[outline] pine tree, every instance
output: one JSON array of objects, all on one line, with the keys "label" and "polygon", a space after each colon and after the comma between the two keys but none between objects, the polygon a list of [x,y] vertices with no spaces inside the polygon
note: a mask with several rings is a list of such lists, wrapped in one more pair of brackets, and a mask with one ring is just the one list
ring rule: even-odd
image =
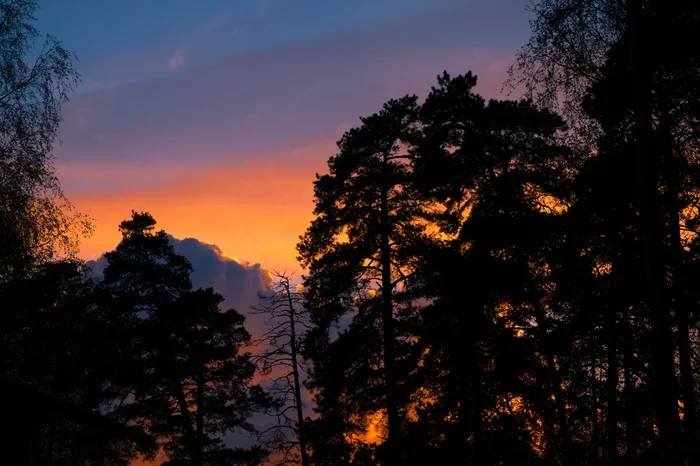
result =
[{"label": "pine tree", "polygon": [[[637,181],[628,188],[634,192],[631,202],[639,216],[626,224],[636,232],[633,236],[623,231],[607,233],[625,240],[623,251],[637,250],[625,259],[617,258],[618,268],[628,268],[630,256],[643,260],[635,264],[644,273],[644,297],[625,319],[649,319],[649,328],[654,341],[650,357],[651,371],[644,379],[651,391],[655,413],[652,423],[659,432],[659,442],[668,454],[677,447],[671,446],[681,438],[677,402],[679,396],[688,403],[682,422],[687,443],[692,443],[697,424],[691,341],[693,305],[688,301],[686,265],[690,260],[683,232],[692,216],[687,214],[695,183],[693,176],[698,133],[691,129],[697,120],[697,107],[692,103],[697,93],[698,48],[691,39],[689,47],[678,47],[698,25],[698,2],[630,1],[626,2],[600,1],[572,2],[565,0],[536,1],[532,38],[519,55],[515,77],[520,78],[539,96],[564,96],[580,117],[598,127],[593,139],[579,132],[575,135],[597,149],[591,156],[615,157],[613,151],[624,154],[626,167],[620,177],[632,172]],[[635,456],[640,432],[633,426],[628,426],[629,436],[626,455]],[[615,455],[614,440],[609,438],[609,455]],[[634,411],[626,408],[630,422],[636,423]],[[676,356],[679,364],[680,380],[676,380]],[[615,341],[615,329],[606,331]],[[630,292],[622,288],[612,296]],[[625,398],[634,392],[625,388]],[[624,400],[625,406],[638,400]],[[629,376],[631,367],[623,370]],[[612,428],[608,436],[616,434]]]},{"label": "pine tree", "polygon": [[242,352],[242,348],[249,343],[250,337],[243,325],[245,317],[234,310],[220,310],[222,297],[209,289],[192,291],[190,279],[191,266],[185,258],[176,254],[164,231],[155,231],[155,221],[148,213],[135,213],[120,225],[123,238],[116,250],[106,255],[109,263],[104,272],[105,301],[114,329],[114,382],[123,388],[122,404],[116,411],[122,418],[139,423],[150,433],[160,439],[171,464],[192,464],[197,466],[231,464],[256,464],[264,458],[264,451],[257,447],[249,450],[230,448],[223,443],[221,435],[238,430],[255,431],[247,419],[255,412],[267,408],[269,399],[260,386],[250,383],[256,370],[250,354]]},{"label": "pine tree", "polygon": [[[329,174],[317,177],[315,184],[315,218],[298,245],[301,264],[310,271],[305,283],[308,289],[312,316],[317,328],[309,334],[309,348],[316,358],[310,386],[319,388],[337,377],[355,379],[358,369],[367,372],[357,387],[342,387],[336,394],[324,389],[317,398],[321,404],[355,405],[345,416],[345,423],[357,418],[359,430],[369,414],[381,413],[386,419],[386,464],[401,464],[401,441],[404,411],[399,372],[410,337],[402,327],[412,318],[411,303],[401,298],[416,263],[412,250],[425,234],[425,224],[419,223],[421,207],[410,194],[410,149],[417,117],[417,100],[414,95],[386,103],[380,112],[362,120],[362,126],[348,131],[339,143],[339,153],[329,160]],[[343,360],[333,360],[330,347],[350,344],[349,339],[359,346],[354,354],[342,354]],[[340,320],[344,328],[336,341],[332,342],[331,325]]]},{"label": "pine tree", "polygon": [[[422,364],[423,371],[444,371],[436,396],[452,403],[451,411],[441,414],[455,420],[450,442],[444,446],[468,453],[470,462],[487,464],[510,460],[502,455],[515,452],[523,459],[545,453],[552,457],[572,455],[573,438],[560,385],[566,374],[556,368],[556,358],[562,356],[553,336],[561,310],[551,302],[552,255],[561,240],[562,213],[570,200],[570,178],[575,172],[575,158],[560,137],[566,128],[559,116],[536,108],[529,102],[491,101],[487,103],[471,90],[477,82],[472,74],[452,78],[445,72],[422,106],[423,138],[417,152],[415,177],[423,193],[437,206],[437,222],[447,240],[441,253],[426,255],[423,269],[427,295],[435,299],[425,313],[436,327],[425,336],[431,358]],[[510,443],[507,452],[496,446]],[[541,432],[538,422],[551,432]]]}]

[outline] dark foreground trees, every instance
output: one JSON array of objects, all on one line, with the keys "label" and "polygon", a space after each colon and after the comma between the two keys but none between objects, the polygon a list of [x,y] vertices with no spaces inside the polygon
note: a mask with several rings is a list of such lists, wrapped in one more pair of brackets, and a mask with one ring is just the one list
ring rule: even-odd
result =
[{"label": "dark foreground trees", "polygon": [[[537,2],[532,39],[520,53],[518,75],[538,95],[563,95],[584,121],[595,128],[597,156],[590,164],[608,161],[628,189],[629,195],[614,194],[626,218],[616,226],[617,244],[625,251],[615,258],[610,286],[612,293],[635,309],[616,311],[623,320],[610,319],[629,329],[618,332],[609,329],[608,362],[614,368],[619,357],[629,360],[637,351],[632,335],[641,331],[654,344],[649,348],[648,371],[640,380],[646,395],[640,396],[630,370],[626,366],[623,387],[610,369],[608,419],[615,419],[604,433],[608,445],[605,455],[613,461],[620,453],[633,458],[648,439],[639,426],[650,423],[663,450],[668,454],[696,442],[697,421],[694,336],[698,330],[693,320],[697,303],[689,296],[695,260],[691,248],[696,236],[697,111],[699,51],[696,41],[688,41],[689,47],[679,47],[698,26],[698,2],[686,1],[664,2],[633,0],[626,2],[597,1],[577,2],[550,0]],[[619,448],[619,426],[624,425],[625,449]],[[652,419],[640,414],[640,407],[653,410]],[[618,344],[622,334],[628,335],[622,346]],[[628,328],[641,320],[645,325]],[[634,262],[639,273],[631,273]],[[555,79],[566,75],[569,80]]]},{"label": "dark foreground trees", "polygon": [[51,158],[61,118],[61,108],[77,80],[73,55],[52,37],[42,37],[32,24],[37,6],[35,1],[2,0],[0,4],[0,310],[0,391],[6,403],[4,414],[6,434],[0,437],[0,445],[8,456],[6,460],[20,464],[72,464],[100,459],[107,461],[118,460],[125,445],[136,443],[147,449],[150,445],[142,436],[97,414],[101,399],[93,391],[95,383],[87,376],[94,361],[82,349],[86,342],[81,338],[93,329],[94,310],[89,299],[91,286],[73,257],[79,236],[90,229],[84,218],[75,215],[60,189]]},{"label": "dark foreground trees", "polygon": [[218,307],[224,299],[210,289],[193,291],[190,280],[191,266],[185,258],[176,254],[164,231],[154,231],[155,220],[147,213],[133,213],[132,218],[119,225],[124,238],[114,251],[106,254],[108,265],[105,270],[101,298],[112,334],[108,347],[113,356],[105,361],[114,376],[112,383],[121,400],[113,414],[127,421],[135,422],[161,442],[170,464],[189,464],[195,466],[208,466],[230,464],[257,464],[266,455],[259,449],[246,450],[226,447],[220,436],[239,430],[254,431],[248,420],[252,413],[265,410],[271,402],[260,386],[250,383],[256,370],[249,353],[242,352],[243,346],[249,343],[250,336],[243,326],[244,316],[232,309],[223,310]]},{"label": "dark foreground trees", "polygon": [[131,219],[121,223],[123,239],[115,251],[107,254],[108,264],[102,281],[93,280],[81,264],[74,261],[49,262],[36,267],[32,275],[6,284],[5,291],[19,297],[16,315],[5,315],[2,373],[0,379],[0,392],[14,400],[6,410],[14,430],[3,437],[3,446],[15,452],[21,464],[65,465],[100,464],[127,464],[139,456],[153,459],[161,449],[170,465],[259,465],[268,453],[261,447],[240,448],[223,443],[226,435],[234,432],[255,433],[249,417],[274,405],[262,388],[251,382],[257,368],[244,348],[251,340],[244,326],[244,316],[234,310],[220,308],[223,298],[209,289],[192,290],[190,279],[191,266],[184,257],[175,254],[164,231],[154,232],[155,220],[148,214],[134,213]]},{"label": "dark foreground trees", "polygon": [[[299,245],[302,261],[310,267],[307,295],[316,327],[307,337],[307,351],[314,363],[310,387],[318,390],[320,444],[313,444],[317,461],[332,464],[376,462],[401,464],[406,461],[447,461],[457,455],[474,464],[489,464],[513,458],[535,456],[531,438],[512,426],[529,425],[532,430],[546,419],[564,444],[572,443],[561,388],[562,373],[553,366],[557,349],[548,335],[558,310],[545,308],[550,249],[558,246],[550,241],[560,228],[560,206],[566,199],[572,160],[571,151],[557,139],[565,128],[561,119],[526,102],[488,102],[471,92],[477,80],[471,74],[452,78],[445,73],[421,107],[410,97],[391,102],[342,139],[338,156],[330,160],[330,174],[316,180],[317,217]],[[387,415],[388,442],[397,442],[384,448],[382,424],[391,407],[389,382],[381,368],[392,359],[397,369],[398,420],[393,431]],[[387,303],[398,332],[392,334],[390,351],[386,347],[387,330],[381,323]],[[383,257],[383,231],[388,231],[387,256]],[[387,287],[394,293],[390,302],[385,299]],[[546,389],[534,397],[534,386]],[[495,448],[506,442],[511,448]]]},{"label": "dark foreground trees", "polygon": [[[316,178],[316,217],[298,245],[301,260],[309,269],[306,297],[315,327],[307,334],[305,353],[313,363],[309,385],[316,395],[318,416],[309,427],[314,460],[321,464],[448,463],[455,457],[468,464],[585,464],[639,460],[641,456],[670,465],[693,459],[697,427],[698,296],[691,283],[697,278],[697,168],[695,50],[665,56],[659,49],[644,58],[646,107],[640,107],[640,88],[625,85],[640,79],[634,29],[672,24],[689,25],[698,13],[690,4],[644,5],[641,11],[622,11],[622,29],[609,29],[606,36],[588,36],[574,23],[552,24],[581,9],[548,10],[562,4],[544,1],[546,16],[540,26],[559,27],[557,40],[611,40],[599,54],[550,63],[559,74],[547,74],[549,90],[566,91],[569,127],[561,117],[528,101],[485,101],[472,91],[477,79],[470,74],[454,77],[444,74],[422,104],[411,96],[391,102],[341,139],[338,155],[329,160],[329,174]],[[385,178],[382,159],[394,163],[401,178]],[[387,378],[386,362],[394,362],[395,379]],[[391,315],[391,334],[382,324],[384,315]],[[598,11],[610,15],[611,28],[619,10]],[[382,249],[384,231],[389,231],[388,248]],[[381,267],[385,256],[392,268]],[[398,422],[386,415],[395,410]]]},{"label": "dark foreground trees", "polygon": [[[365,430],[369,414],[386,418],[385,462],[400,465],[406,460],[400,442],[404,414],[408,401],[401,381],[406,378],[407,359],[412,358],[412,327],[416,318],[411,298],[404,292],[416,266],[414,249],[427,240],[421,204],[411,197],[411,149],[418,115],[417,97],[408,96],[386,103],[379,113],[363,119],[363,125],[346,133],[339,143],[339,154],[329,160],[330,174],[318,177],[315,183],[316,217],[299,244],[300,261],[311,272],[307,282],[316,328],[309,336],[309,353],[314,360],[314,375],[310,383],[313,388],[323,388],[316,401],[346,425],[336,434],[342,435]],[[342,319],[349,326],[332,345],[331,326]],[[335,348],[348,345],[342,352],[343,363],[334,360]],[[323,386],[338,377],[345,379],[345,385]],[[324,443],[344,442],[339,438]]]},{"label": "dark foreground trees", "polygon": [[[279,415],[277,447],[298,449],[282,461],[322,465],[435,464],[692,464],[698,459],[698,386],[700,243],[699,101],[698,2],[544,0],[536,3],[533,39],[522,51],[515,72],[536,100],[486,101],[475,92],[476,76],[442,74],[423,102],[413,96],[392,100],[343,136],[325,174],[315,181],[316,216],[297,247],[308,273],[302,295],[283,276],[261,305],[273,320],[260,361],[288,402],[280,407],[253,382],[256,362],[244,351],[249,339],[242,314],[221,308],[221,297],[211,290],[192,290],[189,262],[176,254],[149,214],[137,213],[121,224],[122,242],[107,257],[109,264],[100,283],[88,277],[76,260],[54,260],[63,245],[71,245],[70,220],[62,209],[48,160],[61,102],[73,76],[68,55],[52,40],[35,68],[22,65],[33,31],[28,25],[33,3],[1,0],[2,28],[0,179],[0,302],[2,306],[0,384],[14,430],[2,439],[34,465],[124,464],[162,449],[171,465],[257,464],[264,460],[262,448],[236,449],[223,441],[224,434],[253,430],[249,418],[257,410]],[[300,369],[307,366],[315,413],[304,419]],[[558,98],[565,98],[564,119],[553,112]]]},{"label": "dark foreground trees", "polygon": [[75,57],[61,45],[59,41],[50,36],[42,37],[32,24],[37,6],[36,1],[2,0],[0,6],[0,112],[0,226],[0,282],[29,273],[33,264],[74,252],[80,234],[86,231],[89,226],[82,217],[74,214],[70,204],[63,195],[52,163],[51,154],[61,120],[61,108],[79,78],[74,66]]}]

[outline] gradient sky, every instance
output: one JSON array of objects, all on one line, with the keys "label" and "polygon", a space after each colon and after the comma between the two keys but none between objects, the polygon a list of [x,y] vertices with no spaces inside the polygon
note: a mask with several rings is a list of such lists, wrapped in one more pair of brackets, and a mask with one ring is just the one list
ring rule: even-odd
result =
[{"label": "gradient sky", "polygon": [[424,97],[442,69],[456,75],[472,69],[480,78],[477,90],[487,97],[499,97],[507,66],[528,35],[527,0],[186,0],[124,0],[117,2],[86,0],[43,0],[38,19],[40,30],[58,37],[78,56],[82,82],[65,109],[60,144],[54,154],[64,190],[78,210],[95,218],[96,234],[82,243],[81,256],[89,260],[114,247],[120,238],[116,227],[133,209],[151,211],[161,227],[178,238],[191,237],[220,246],[227,254],[270,268],[296,267],[294,244],[311,219],[313,174],[323,171],[343,132],[359,122],[358,117],[376,112],[385,100],[412,92]]}]

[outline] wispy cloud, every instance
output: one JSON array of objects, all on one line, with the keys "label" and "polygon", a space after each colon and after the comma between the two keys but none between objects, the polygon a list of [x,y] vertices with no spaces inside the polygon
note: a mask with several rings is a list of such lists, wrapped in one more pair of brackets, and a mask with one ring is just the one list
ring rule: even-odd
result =
[{"label": "wispy cloud", "polygon": [[185,58],[184,51],[178,50],[169,57],[168,63],[171,70],[175,70],[179,68],[184,65]]}]

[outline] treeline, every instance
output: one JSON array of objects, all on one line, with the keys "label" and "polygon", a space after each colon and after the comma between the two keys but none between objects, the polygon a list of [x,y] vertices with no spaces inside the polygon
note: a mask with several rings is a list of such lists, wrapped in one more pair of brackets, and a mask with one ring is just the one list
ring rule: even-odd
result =
[{"label": "treeline", "polygon": [[[155,220],[148,214],[136,213],[119,226],[124,238],[114,251],[106,254],[108,262],[103,278],[95,281],[80,263],[68,260],[39,264],[23,277],[4,284],[2,297],[5,304],[12,303],[11,325],[4,327],[2,386],[15,388],[7,419],[17,428],[8,447],[20,459],[17,464],[69,465],[78,464],[127,464],[138,456],[153,459],[162,452],[168,457],[164,465],[202,465],[259,464],[268,454],[263,448],[231,448],[223,444],[222,435],[237,431],[255,432],[248,419],[256,412],[271,412],[278,404],[259,385],[251,383],[257,367],[243,347],[250,344],[250,336],[243,326],[244,316],[234,310],[220,308],[223,298],[211,289],[193,290],[190,278],[192,268],[188,261],[175,253],[164,231],[154,231]],[[85,412],[96,415],[86,419]]]},{"label": "treeline", "polygon": [[[13,464],[72,465],[117,465],[145,456],[166,465],[297,464],[307,465],[500,464],[696,464],[700,442],[697,401],[700,346],[700,205],[700,44],[694,35],[700,28],[700,4],[691,1],[541,0],[533,5],[532,39],[519,51],[510,81],[527,89],[528,100],[485,100],[475,92],[477,76],[442,74],[424,101],[412,96],[393,99],[343,136],[325,174],[315,179],[315,218],[298,243],[299,260],[306,271],[302,290],[281,273],[273,289],[264,291],[257,311],[270,317],[270,330],[251,343],[241,311],[221,309],[222,298],[212,290],[193,290],[190,264],[175,252],[149,214],[136,212],[121,224],[122,242],[109,254],[103,278],[95,280],[73,256],[78,234],[90,224],[72,213],[52,171],[49,155],[60,120],[60,106],[76,77],[69,53],[50,37],[34,69],[23,65],[37,32],[30,26],[33,2],[2,0],[0,38],[0,305],[2,310],[0,374],[8,431],[1,440],[22,459]],[[223,438],[235,431],[255,432],[254,413],[270,413],[277,422],[260,432],[260,445],[237,449]],[[265,346],[253,356],[245,348],[252,343]],[[268,382],[255,384],[257,370]],[[303,411],[306,392],[314,399]]]},{"label": "treeline", "polygon": [[524,86],[532,100],[487,102],[473,91],[477,77],[442,75],[423,103],[413,95],[391,101],[341,138],[337,155],[328,160],[329,173],[315,180],[315,218],[298,245],[301,263],[308,271],[305,296],[314,327],[305,336],[304,351],[312,366],[308,384],[315,395],[317,417],[307,426],[313,464],[643,464],[695,464],[700,456],[697,411],[699,336],[699,190],[700,42],[692,38],[700,25],[699,2],[543,0],[534,4],[533,35],[511,70],[511,84]]}]

